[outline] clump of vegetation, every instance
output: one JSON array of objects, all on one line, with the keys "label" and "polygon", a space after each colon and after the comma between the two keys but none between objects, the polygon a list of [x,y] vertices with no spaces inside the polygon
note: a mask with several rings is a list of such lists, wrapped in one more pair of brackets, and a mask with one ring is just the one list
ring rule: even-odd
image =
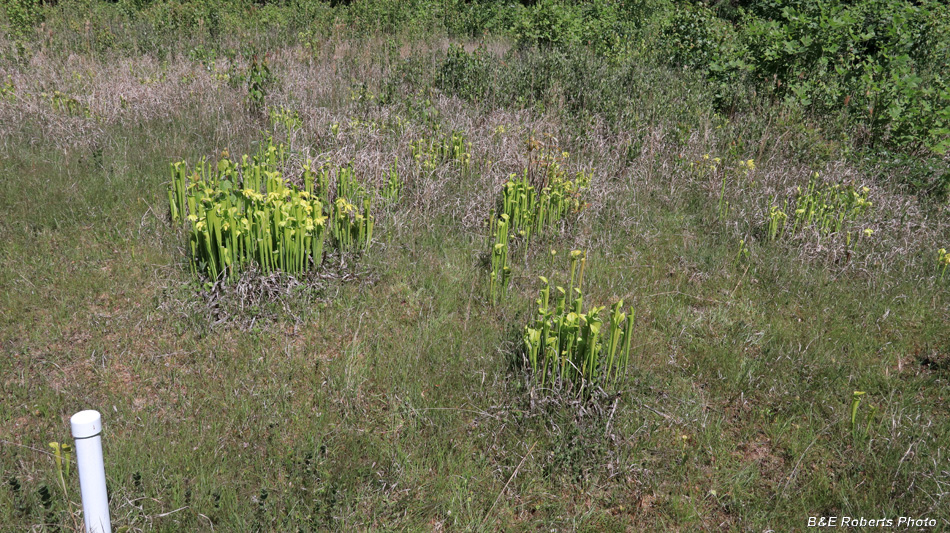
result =
[{"label": "clump of vegetation", "polygon": [[398,156],[390,169],[388,177],[381,194],[384,199],[391,203],[397,203],[404,185],[404,184],[399,175],[398,168]]},{"label": "clump of vegetation", "polygon": [[589,174],[579,173],[573,181],[555,175],[550,184],[539,191],[529,182],[527,169],[522,177],[512,174],[502,189],[500,213],[508,216],[515,235],[528,239],[534,234],[540,232],[544,227],[560,220],[570,213],[580,209],[580,192],[588,186],[591,178]]},{"label": "clump of vegetation", "polygon": [[364,199],[361,212],[357,206],[350,203],[345,197],[339,196],[334,203],[334,214],[331,224],[333,241],[340,250],[351,251],[365,248],[371,240],[374,220],[371,214],[371,202],[369,198]]},{"label": "clump of vegetation", "polygon": [[236,270],[254,261],[266,274],[276,270],[296,274],[318,267],[322,263],[324,236],[327,224],[323,203],[309,191],[302,191],[284,179],[278,167],[284,151],[271,144],[260,154],[249,160],[246,155],[240,166],[224,157],[214,167],[201,163],[199,170],[189,173],[186,162],[172,164],[173,179],[168,193],[172,220],[183,224],[189,237],[189,250],[193,272],[206,274],[213,280],[224,274],[233,279]]},{"label": "clump of vegetation", "polygon": [[[224,157],[214,165],[203,163],[190,172],[186,161],[172,164],[173,177],[168,193],[172,221],[182,224],[188,232],[193,271],[216,279],[225,272],[232,279],[237,270],[254,261],[265,275],[275,271],[297,274],[318,268],[323,260],[324,238],[328,232],[332,246],[341,251],[356,251],[365,249],[371,243],[375,218],[372,214],[372,196],[357,180],[351,165],[341,167],[335,171],[327,164],[316,166],[311,160],[303,167],[302,188],[284,177],[282,171],[286,156],[286,146],[270,142],[255,157],[244,156],[240,165]],[[331,190],[331,179],[335,177],[335,191]]]},{"label": "clump of vegetation", "polygon": [[[78,100],[74,97],[57,90],[50,93],[42,92],[39,97],[48,99],[50,106],[54,109],[69,116],[92,118],[93,114],[89,107]],[[12,89],[9,93],[13,94]]]},{"label": "clump of vegetation", "polygon": [[934,0],[915,2],[884,2],[877,0],[802,0],[761,2],[720,3],[715,7],[676,2],[655,17],[661,30],[656,53],[672,64],[702,73],[715,87],[720,105],[735,105],[740,85],[751,84],[793,106],[800,106],[831,117],[845,113],[849,121],[876,133],[874,142],[930,149],[941,154],[950,147],[950,88],[943,72],[948,56],[946,41],[950,32],[947,4]]},{"label": "clump of vegetation", "polygon": [[8,76],[6,82],[2,85],[0,85],[0,100],[4,100],[10,102],[15,101],[16,97],[16,89],[12,81],[12,77]]},{"label": "clump of vegetation", "polygon": [[940,277],[943,279],[950,264],[950,252],[943,248],[938,250],[937,263],[941,273]]},{"label": "clump of vegetation", "polygon": [[319,197],[329,209],[327,215],[330,221],[331,238],[335,247],[342,251],[353,251],[365,249],[371,241],[375,218],[371,215],[372,195],[358,182],[351,164],[337,169],[335,195],[331,196],[330,184],[333,172],[330,166],[325,164],[315,170],[311,161],[304,168],[303,179],[305,191]]},{"label": "clump of vegetation", "polygon": [[426,137],[415,140],[410,145],[410,155],[423,172],[431,172],[444,163],[451,163],[457,166],[464,176],[470,171],[472,158],[471,149],[471,142],[468,142],[463,132],[453,131],[443,138],[431,137]]},{"label": "clump of vegetation", "polygon": [[10,0],[4,3],[4,8],[7,20],[10,27],[10,31],[14,36],[21,37],[26,37],[33,31],[33,27],[44,18],[42,13],[40,0]]},{"label": "clump of vegetation", "polygon": [[269,61],[266,55],[262,57],[255,54],[251,57],[250,63],[244,70],[230,74],[228,78],[230,84],[235,87],[243,87],[246,92],[246,103],[249,110],[256,113],[263,113],[266,108],[266,100],[271,91],[278,80],[277,76],[271,70]]},{"label": "clump of vegetation", "polygon": [[288,137],[292,134],[291,133],[302,128],[303,124],[299,114],[296,110],[284,107],[284,106],[269,109],[269,117],[272,127],[277,128],[283,128]]},{"label": "clump of vegetation", "polygon": [[[840,233],[846,222],[854,220],[873,205],[868,199],[869,187],[857,189],[852,185],[821,183],[817,171],[812,176],[805,189],[798,187],[796,196],[790,205],[788,200],[780,207],[771,202],[768,213],[768,238],[773,241],[786,233],[793,235],[808,227],[816,229],[820,235]],[[791,211],[791,227],[788,227],[789,213]]]},{"label": "clump of vegetation", "polygon": [[[542,387],[547,383],[554,383],[574,388],[578,391],[595,386],[602,386],[619,381],[629,361],[635,312],[631,308],[629,314],[622,312],[623,300],[612,305],[606,324],[601,314],[605,307],[594,307],[583,313],[583,296],[581,288],[587,255],[575,250],[571,254],[571,279],[568,289],[558,286],[552,303],[550,282],[543,277],[535,320],[524,328],[524,349],[528,364]],[[577,275],[577,287],[573,286]]]},{"label": "clump of vegetation", "polygon": [[455,44],[450,44],[446,57],[440,68],[436,82],[441,89],[453,92],[462,98],[473,101],[483,98],[491,88],[489,72],[490,63],[483,49],[477,49],[471,53],[467,53],[462,46]]},{"label": "clump of vegetation", "polygon": [[494,305],[506,296],[511,273],[509,254],[509,239],[510,217],[504,213],[496,220],[491,216],[491,228],[490,232],[494,237],[491,252],[491,266],[489,292],[490,302]]},{"label": "clump of vegetation", "polygon": [[528,140],[529,152],[533,154],[521,178],[512,173],[501,190],[500,205],[497,217],[493,209],[489,215],[489,234],[492,241],[492,268],[490,276],[490,300],[494,303],[506,293],[507,284],[511,276],[510,264],[508,259],[509,241],[518,237],[526,242],[536,233],[582,208],[581,195],[589,186],[593,173],[578,172],[571,178],[561,164],[568,156],[567,152],[558,153],[544,147],[532,137]]}]

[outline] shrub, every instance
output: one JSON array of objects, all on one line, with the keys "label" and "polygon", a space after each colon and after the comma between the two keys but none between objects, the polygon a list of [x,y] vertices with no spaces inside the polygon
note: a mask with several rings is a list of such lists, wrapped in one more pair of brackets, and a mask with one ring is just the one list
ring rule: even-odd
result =
[{"label": "shrub", "polygon": [[464,99],[474,101],[487,94],[490,86],[489,63],[483,49],[477,49],[468,54],[461,45],[451,44],[440,68],[437,80],[438,87],[444,91],[451,92]]},{"label": "shrub", "polygon": [[10,30],[13,35],[19,37],[26,37],[33,31],[33,27],[43,19],[40,0],[7,0],[4,2],[7,20],[10,26]]},{"label": "shrub", "polygon": [[772,1],[751,4],[745,16],[742,33],[746,57],[759,84],[769,87],[786,100],[827,113],[844,111],[866,124],[879,136],[899,145],[924,145],[940,153],[950,147],[950,81],[944,71],[950,55],[950,8],[943,4],[926,0],[914,3],[873,0],[846,2],[839,0]]},{"label": "shrub", "polygon": [[266,56],[259,58],[255,55],[252,60],[245,73],[246,88],[248,93],[248,101],[251,109],[260,112],[265,108],[265,99],[270,90],[271,86],[276,83],[277,78],[270,70]]},{"label": "shrub", "polygon": [[582,22],[576,10],[569,7],[556,0],[540,0],[529,7],[521,9],[510,30],[513,36],[521,42],[545,45],[558,45],[580,43],[583,32]]}]

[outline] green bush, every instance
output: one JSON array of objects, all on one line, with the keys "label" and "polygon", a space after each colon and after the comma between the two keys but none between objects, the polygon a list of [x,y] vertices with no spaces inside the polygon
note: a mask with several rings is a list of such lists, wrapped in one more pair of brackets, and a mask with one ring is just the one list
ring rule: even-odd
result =
[{"label": "green bush", "polygon": [[271,70],[266,56],[261,57],[256,54],[251,54],[252,58],[247,68],[240,71],[233,69],[228,75],[228,83],[235,88],[243,86],[247,92],[247,104],[251,111],[262,113],[266,109],[265,100],[270,91],[278,81],[277,77]]},{"label": "green bush", "polygon": [[802,105],[826,113],[846,112],[857,122],[866,124],[876,135],[898,145],[924,145],[936,151],[946,151],[950,133],[950,87],[945,68],[950,55],[950,9],[944,4],[927,0],[913,3],[872,0],[846,2],[841,0],[772,0],[750,4],[750,10],[742,12],[742,36],[746,58],[759,85],[769,87],[788,102]]},{"label": "green bush", "polygon": [[726,21],[717,17],[711,9],[703,5],[687,5],[678,6],[662,17],[659,23],[659,53],[670,65],[697,70],[702,73],[715,83],[715,98],[720,106],[731,96],[729,88],[732,84],[743,81],[751,66],[744,58],[744,50],[734,27]]},{"label": "green bush", "polygon": [[255,56],[247,70],[246,77],[248,96],[251,107],[256,110],[264,110],[264,101],[272,85],[276,84],[276,77],[270,70],[266,56],[260,60]]},{"label": "green bush", "polygon": [[23,37],[31,33],[34,26],[42,20],[42,16],[40,0],[5,0],[5,12],[10,29],[10,31],[14,36]]},{"label": "green bush", "polygon": [[220,29],[222,12],[229,8],[227,4],[213,0],[194,0],[192,1],[164,2],[151,2],[143,5],[136,17],[147,22],[160,31],[174,33],[201,28],[207,30],[210,36],[215,37]]},{"label": "green bush", "polygon": [[667,61],[678,66],[693,68],[706,69],[714,62],[718,61],[726,31],[722,23],[708,7],[687,5],[677,6],[665,17],[660,26],[660,42],[663,47],[662,53],[667,56]]},{"label": "green bush", "polygon": [[376,30],[390,33],[409,32],[425,32],[438,22],[439,16],[444,14],[441,4],[437,4],[423,0],[364,0],[352,2],[342,12],[345,20],[355,29],[362,31]]},{"label": "green bush", "polygon": [[489,62],[483,49],[477,49],[468,54],[461,45],[451,44],[439,70],[437,81],[438,87],[444,91],[453,93],[462,98],[469,100],[474,100],[487,94],[490,87]]},{"label": "green bush", "polygon": [[521,9],[511,29],[513,36],[521,42],[536,43],[544,45],[555,44],[573,44],[580,41],[583,30],[582,21],[575,10],[564,5],[556,0],[541,0],[530,7]]},{"label": "green bush", "polygon": [[522,43],[559,46],[586,45],[600,54],[610,56],[623,49],[636,31],[652,11],[654,2],[648,1],[621,2],[609,0],[598,0],[580,3],[566,2],[558,0],[541,0],[527,7],[517,5],[507,13],[497,15],[495,19],[503,19],[506,31]]}]

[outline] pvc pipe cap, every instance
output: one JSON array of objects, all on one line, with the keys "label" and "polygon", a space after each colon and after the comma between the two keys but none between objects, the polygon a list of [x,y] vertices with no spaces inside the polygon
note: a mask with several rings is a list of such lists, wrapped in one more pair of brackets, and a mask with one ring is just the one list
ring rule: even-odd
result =
[{"label": "pvc pipe cap", "polygon": [[84,410],[73,415],[70,420],[72,434],[74,438],[79,439],[93,437],[102,432],[102,421],[100,413],[95,410]]}]

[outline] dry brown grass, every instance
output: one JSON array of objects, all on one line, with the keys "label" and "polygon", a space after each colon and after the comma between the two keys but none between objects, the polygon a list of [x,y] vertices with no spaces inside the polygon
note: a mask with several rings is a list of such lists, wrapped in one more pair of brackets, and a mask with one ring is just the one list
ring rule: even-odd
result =
[{"label": "dry brown grass", "polygon": [[[597,218],[616,196],[626,198],[635,214],[638,194],[657,194],[676,204],[689,190],[703,189],[711,201],[718,201],[720,181],[718,174],[702,180],[675,162],[694,161],[728,143],[727,134],[708,125],[692,133],[685,145],[670,144],[668,125],[658,124],[631,131],[613,132],[595,117],[585,138],[564,138],[564,125],[556,114],[541,115],[525,110],[496,109],[487,113],[473,112],[472,104],[436,92],[429,95],[445,131],[462,130],[472,143],[473,160],[484,166],[463,188],[450,187],[452,168],[441,168],[431,175],[416,175],[408,188],[414,208],[428,216],[450,216],[475,232],[484,221],[485,211],[510,173],[520,173],[528,161],[525,140],[529,135],[558,137],[558,147],[573,154],[567,170],[596,169],[584,218]],[[0,103],[0,133],[7,138],[28,123],[65,151],[109,143],[107,130],[117,124],[137,124],[191,114],[223,118],[214,124],[216,145],[226,148],[230,140],[267,126],[257,119],[229,111],[244,106],[244,88],[228,86],[226,75],[246,68],[247,60],[217,57],[214,70],[180,56],[164,63],[149,55],[107,61],[87,56],[50,57],[39,50],[28,64],[0,68],[0,78],[11,78],[17,97]],[[378,186],[398,156],[402,173],[414,175],[407,148],[413,140],[430,134],[424,125],[409,121],[398,135],[384,126],[405,118],[397,105],[364,104],[353,98],[360,83],[378,95],[392,67],[378,57],[386,42],[381,38],[367,41],[329,40],[316,49],[296,45],[274,50],[266,56],[278,80],[267,100],[270,105],[294,108],[303,120],[303,128],[287,139],[293,150],[292,169],[308,158],[325,157],[338,164],[351,163],[364,180]],[[869,273],[912,258],[925,262],[948,234],[946,205],[935,214],[924,213],[916,200],[864,177],[855,167],[837,160],[819,169],[826,182],[869,186],[874,207],[859,223],[875,233],[863,242],[860,253],[846,251],[843,239],[821,239],[807,232],[789,245],[800,261],[824,261],[831,267]],[[790,198],[816,168],[800,164],[780,147],[756,160],[755,185],[726,185],[732,213],[724,226],[736,237],[748,239],[762,226],[769,198]],[[59,91],[84,105],[92,116],[71,116],[53,107],[41,94]],[[449,41],[442,38],[425,46],[402,44],[400,56],[427,57],[435,69],[434,54],[447,49]],[[625,162],[622,151],[634,139],[642,139],[640,156]],[[491,55],[503,55],[511,46],[503,40],[482,43]],[[331,124],[339,124],[339,139],[330,138]],[[619,223],[626,228],[636,217],[627,214]],[[773,127],[772,135],[780,139],[788,133]],[[740,158],[755,158],[759,153],[740,154]],[[474,50],[476,43],[468,42],[465,49]]]}]

